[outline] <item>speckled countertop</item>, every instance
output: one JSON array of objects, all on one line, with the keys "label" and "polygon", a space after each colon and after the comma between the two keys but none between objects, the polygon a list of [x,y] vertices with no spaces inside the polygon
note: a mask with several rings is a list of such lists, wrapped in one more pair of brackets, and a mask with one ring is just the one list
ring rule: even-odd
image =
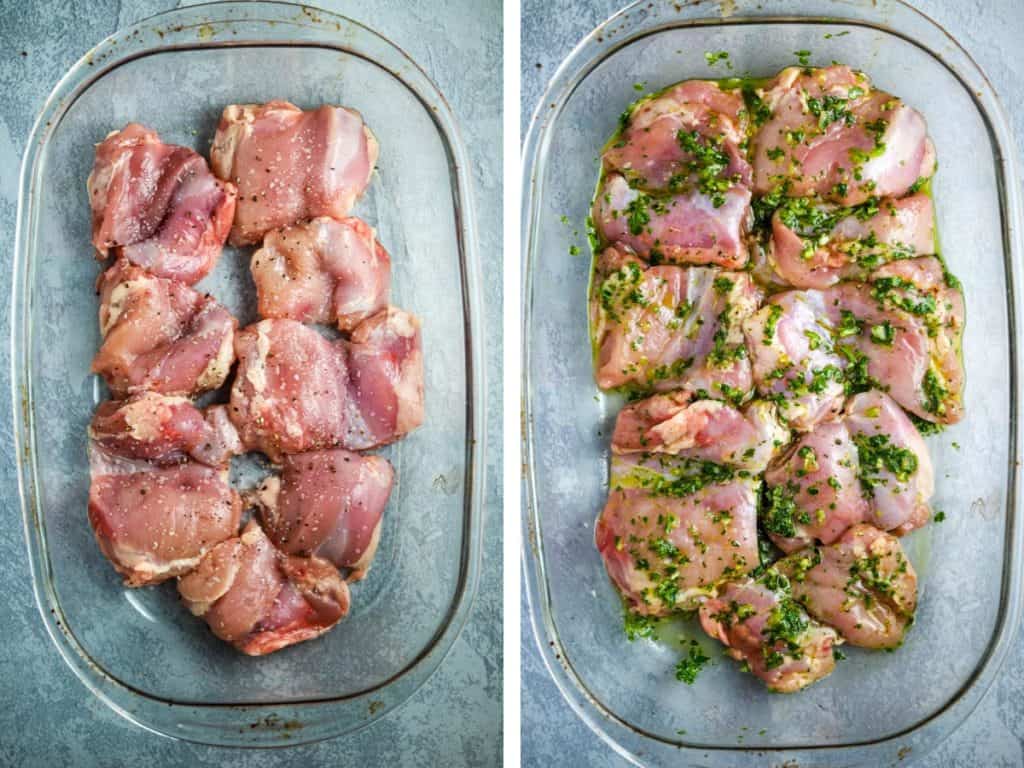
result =
[{"label": "speckled countertop", "polygon": [[[280,766],[496,766],[501,760],[501,591],[500,440],[501,280],[484,280],[489,390],[489,452],[483,568],[474,608],[468,624],[443,666],[404,706],[359,733],[320,744],[281,751],[244,752],[195,746],[152,735],[125,721],[92,696],[61,661],[40,620],[32,595],[16,492],[9,405],[0,410],[0,486],[4,491],[4,536],[0,538],[0,625],[3,633],[0,660],[0,766],[24,768],[67,766]],[[319,0],[314,4],[349,16],[384,33],[424,67],[451,103],[472,159],[484,275],[501,274],[501,0],[449,0],[444,11],[428,0],[377,0],[371,3]],[[178,4],[171,0],[75,0],[0,0],[0,193],[0,238],[9,267],[0,271],[0,296],[9,296],[19,168],[26,137],[46,96],[65,71],[89,48],[118,29]],[[6,340],[0,347],[0,391],[9,392],[9,352]],[[10,316],[6,299],[0,305],[5,340]]]},{"label": "speckled countertop", "polygon": [[[1024,52],[1019,39],[1024,29],[1024,3],[1019,0],[909,0],[946,29],[964,46],[987,74],[1011,116],[1020,158],[1024,153]],[[629,764],[595,736],[564,702],[542,662],[533,639],[529,619],[524,610],[522,618],[522,765],[532,767],[552,766],[600,768],[621,768]],[[1024,633],[1020,634],[997,682],[963,726],[918,765],[933,768],[999,768],[1024,766]],[[534,110],[552,73],[574,45],[599,23],[626,4],[621,0],[522,0],[522,128],[524,135]]]}]

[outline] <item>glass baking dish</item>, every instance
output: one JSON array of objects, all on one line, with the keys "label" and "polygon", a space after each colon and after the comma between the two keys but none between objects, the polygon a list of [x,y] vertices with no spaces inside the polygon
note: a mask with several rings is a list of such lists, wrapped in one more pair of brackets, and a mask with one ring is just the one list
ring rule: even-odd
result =
[{"label": "glass baking dish", "polygon": [[[73,671],[103,702],[144,728],[178,738],[213,744],[260,747],[309,742],[352,731],[384,715],[407,699],[441,663],[467,618],[478,575],[484,454],[483,365],[475,227],[466,154],[451,109],[421,68],[385,38],[352,20],[306,7],[277,3],[245,2],[197,6],[158,15],[102,41],[71,69],[55,88],[32,131],[22,169],[13,288],[12,365],[15,431],[22,506],[36,598],[50,636]],[[374,225],[393,259],[393,302],[422,317],[426,378],[426,424],[384,452],[399,471],[374,566],[366,580],[354,586],[351,616],[324,637],[263,658],[244,657],[217,639],[182,607],[173,586],[126,590],[96,546],[85,514],[89,479],[85,430],[103,389],[88,367],[99,342],[94,285],[99,268],[92,257],[85,180],[91,168],[94,142],[133,119],[156,128],[164,139],[207,153],[221,110],[228,103],[286,98],[300,105],[343,104],[360,110],[382,146],[377,174],[355,212]],[[248,272],[250,250],[226,248],[214,273],[199,286],[215,293],[245,324],[254,320],[254,291]]]},{"label": "glass baking dish", "polygon": [[[1018,493],[1020,444],[1021,224],[1020,187],[1004,113],[982,71],[943,29],[899,1],[747,0],[685,3],[641,0],[603,23],[578,45],[556,72],[530,126],[524,154],[524,450],[525,454],[524,567],[534,632],[546,664],[568,703],[593,730],[626,758],[643,765],[779,765],[880,766],[921,755],[964,720],[996,676],[1020,620],[1022,531]],[[965,287],[968,315],[963,354],[968,375],[966,419],[929,442],[938,474],[934,508],[946,511],[948,519],[907,536],[905,543],[921,578],[921,600],[915,625],[899,652],[878,655],[853,649],[830,678],[794,696],[773,695],[714,650],[715,660],[691,687],[675,681],[672,668],[683,653],[678,640],[701,635],[683,620],[660,628],[661,642],[625,640],[621,605],[593,545],[593,523],[606,498],[609,433],[622,399],[599,394],[592,373],[586,303],[590,258],[568,254],[574,244],[585,255],[584,227],[599,168],[598,154],[625,107],[639,95],[687,78],[766,76],[794,63],[805,49],[815,65],[837,60],[868,72],[878,86],[901,96],[926,115],[941,165],[933,185],[944,254]],[[729,59],[710,65],[704,53],[727,50]]]}]

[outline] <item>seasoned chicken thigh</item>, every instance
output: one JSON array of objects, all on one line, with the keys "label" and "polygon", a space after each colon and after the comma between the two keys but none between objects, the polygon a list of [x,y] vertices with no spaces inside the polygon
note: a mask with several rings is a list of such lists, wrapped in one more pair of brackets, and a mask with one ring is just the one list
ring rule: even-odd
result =
[{"label": "seasoned chicken thigh", "polygon": [[97,146],[95,163],[87,183],[92,211],[93,244],[101,256],[114,255],[146,269],[154,275],[193,284],[210,272],[218,259],[232,222],[236,205],[235,185],[214,178],[203,157],[189,148],[162,143],[156,132],[132,122],[121,131],[113,132]]},{"label": "seasoned chicken thigh", "polygon": [[225,406],[212,406],[203,413],[186,398],[143,391],[126,399],[105,401],[98,406],[89,429],[89,437],[97,445],[118,456],[152,462],[159,465],[179,464],[191,458],[210,466],[225,466],[232,456],[243,452],[237,433],[227,415]]},{"label": "seasoned chicken thigh", "polygon": [[826,288],[842,280],[864,279],[872,269],[886,262],[930,254],[935,251],[933,210],[931,198],[924,194],[916,194],[897,200],[887,199],[852,208],[818,204],[805,198],[794,198],[785,202],[773,215],[770,257],[776,273],[783,282],[798,288]]},{"label": "seasoned chicken thigh", "polygon": [[719,580],[747,573],[758,565],[756,513],[759,482],[719,466],[665,456],[642,455],[625,457],[613,456],[611,488],[607,502],[596,524],[595,541],[611,580],[636,613],[661,617],[679,609],[693,609]]},{"label": "seasoned chicken thigh", "polygon": [[813,431],[802,436],[780,462],[770,468],[764,478],[769,489],[761,522],[777,546],[790,553],[817,540],[829,545],[856,523],[867,522],[900,535],[923,525],[930,516],[928,502],[933,492],[933,471],[926,445],[905,413],[890,397],[876,390],[852,397],[841,420],[818,425]]},{"label": "seasoned chicken thigh", "polygon": [[341,449],[284,456],[281,475],[266,478],[253,496],[253,501],[259,509],[264,529],[280,550],[287,554],[318,555],[339,567],[351,569],[348,580],[361,579],[369,568],[377,548],[382,518],[394,481],[394,470],[387,460],[374,456],[364,456]]},{"label": "seasoned chicken thigh", "polygon": [[150,391],[171,395],[193,395],[219,387],[225,381],[234,360],[233,341],[237,320],[210,296],[201,294],[181,282],[157,277],[121,259],[101,276],[99,281],[100,301],[99,321],[103,342],[92,363],[92,370],[102,376],[116,397],[143,391]]},{"label": "seasoned chicken thigh", "polygon": [[654,98],[644,100],[631,110],[627,124],[620,137],[603,155],[604,168],[610,172],[619,172],[634,187],[649,190],[678,190],[685,186],[698,186],[702,180],[708,189],[737,182],[749,187],[752,172],[742,147],[747,129],[746,110],[739,90],[727,91],[713,81],[690,80],[680,83]]},{"label": "seasoned chicken thigh", "polygon": [[185,460],[177,465],[166,466],[120,457],[97,444],[90,445],[91,481],[88,514],[99,548],[131,587],[157,583],[192,570],[213,546],[237,533],[242,506],[240,498],[228,483],[228,471]]},{"label": "seasoned chicken thigh", "polygon": [[359,113],[350,109],[325,105],[307,112],[286,101],[272,101],[262,105],[230,105],[223,111],[211,151],[211,164],[217,176],[236,185],[239,193],[237,209],[230,236],[231,244],[242,245],[260,242],[266,232],[295,224],[302,220],[326,215],[339,219],[347,215],[368,184],[378,156],[378,144]]},{"label": "seasoned chicken thigh", "polygon": [[859,524],[852,527],[831,546],[806,548],[777,562],[775,567],[789,578],[794,598],[815,618],[833,627],[852,645],[869,648],[890,649],[898,647],[913,620],[917,599],[917,580],[915,572],[897,538],[870,525]]},{"label": "seasoned chicken thigh", "polygon": [[742,410],[721,401],[709,400],[694,400],[692,393],[678,391],[668,394],[655,396],[627,405],[618,414],[612,439],[612,452],[619,454],[644,453],[664,453],[727,465],[755,472],[763,471],[777,451],[789,441],[790,432],[779,422],[775,405],[765,401],[754,401]]},{"label": "seasoned chicken thigh", "polygon": [[597,381],[602,390],[628,386],[641,390],[664,391],[681,388],[742,401],[753,387],[741,323],[757,308],[762,294],[747,273],[722,271],[712,268],[666,266],[646,268],[646,264],[612,247],[601,255],[591,303],[592,331],[598,354]]},{"label": "seasoned chicken thigh", "polygon": [[727,646],[729,656],[746,664],[752,674],[764,681],[769,690],[781,693],[794,693],[832,673],[835,663],[833,649],[842,642],[835,630],[820,624],[808,616],[791,595],[788,580],[772,569],[756,581],[750,578],[726,583],[718,591],[717,595],[702,604],[699,613],[703,630]]},{"label": "seasoned chicken thigh", "polygon": [[731,269],[743,268],[749,256],[745,238],[751,222],[750,206],[751,194],[748,188],[737,185],[710,196],[696,188],[656,197],[630,187],[622,175],[610,174],[595,199],[592,215],[597,232],[605,242],[626,247],[653,263],[715,265]]},{"label": "seasoned chicken thigh", "polygon": [[307,326],[292,320],[264,320],[238,332],[235,347],[240,361],[231,394],[230,413],[244,445],[251,450],[262,451],[279,464],[283,455],[337,447],[360,450],[392,442],[418,426],[423,420],[423,372],[418,320],[412,315],[390,307],[358,325],[350,341],[331,341]]},{"label": "seasoned chicken thigh", "polygon": [[319,558],[303,558],[284,555],[276,549],[255,521],[250,521],[240,536],[220,543],[204,557],[198,568],[179,579],[178,590],[185,604],[194,615],[202,617],[217,637],[231,644],[244,653],[254,656],[269,654],[288,646],[321,636],[348,614],[351,596],[346,584],[332,564]]},{"label": "seasoned chicken thigh", "polygon": [[921,178],[931,177],[935,168],[935,154],[923,117],[894,96],[874,89],[866,75],[838,65],[822,69],[786,68],[760,94],[770,114],[753,139],[754,192],[762,195],[782,190],[787,196],[802,197],[817,195],[843,205],[857,205],[872,197],[901,197]]},{"label": "seasoned chicken thigh", "polygon": [[262,248],[253,253],[251,270],[257,290],[259,314],[265,318],[287,318],[306,323],[336,324],[342,331],[350,331],[361,321],[387,306],[390,283],[390,260],[386,251],[375,239],[374,229],[356,217],[337,220],[327,217],[320,217],[309,222],[266,233]]}]

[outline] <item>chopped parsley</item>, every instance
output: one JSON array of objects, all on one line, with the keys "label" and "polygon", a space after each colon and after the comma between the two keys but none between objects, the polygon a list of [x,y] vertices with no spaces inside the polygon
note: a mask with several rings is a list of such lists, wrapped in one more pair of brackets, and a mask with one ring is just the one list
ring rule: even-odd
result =
[{"label": "chopped parsley", "polygon": [[688,654],[677,663],[675,673],[676,679],[689,685],[694,683],[703,667],[710,661],[710,657],[706,655],[700,645],[695,640],[691,640],[689,644]]}]

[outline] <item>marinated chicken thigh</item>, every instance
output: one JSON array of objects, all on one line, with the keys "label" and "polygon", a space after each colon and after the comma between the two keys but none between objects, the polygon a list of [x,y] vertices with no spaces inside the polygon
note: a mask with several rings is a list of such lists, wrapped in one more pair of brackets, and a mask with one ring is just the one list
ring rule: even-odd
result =
[{"label": "marinated chicken thigh", "polygon": [[103,342],[92,364],[93,372],[101,374],[116,397],[123,397],[136,392],[150,391],[171,395],[193,395],[219,387],[225,381],[234,360],[233,339],[237,323],[234,317],[210,296],[201,294],[179,281],[157,277],[121,259],[99,278],[100,305],[99,320]]},{"label": "marinated chicken thigh", "polygon": [[322,635],[348,614],[351,595],[344,580],[331,563],[316,557],[304,558],[285,555],[276,549],[255,521],[250,521],[240,536],[223,541],[210,551],[195,570],[179,578],[178,589],[185,604],[194,615],[202,617],[217,637],[232,644],[243,653],[254,656],[264,655]]},{"label": "marinated chicken thigh", "polygon": [[262,105],[230,105],[223,111],[211,151],[211,164],[217,176],[236,185],[240,196],[229,240],[236,246],[260,242],[266,232],[295,224],[302,220],[323,216],[344,218],[367,187],[378,156],[378,144],[359,113],[350,109],[325,105],[307,112],[286,101],[273,101]]},{"label": "marinated chicken thigh", "polygon": [[284,456],[280,476],[271,476],[264,481],[253,496],[253,502],[258,506],[264,529],[280,550],[287,554],[317,555],[339,567],[350,569],[349,580],[362,579],[369,568],[377,548],[382,518],[394,481],[394,470],[387,460],[374,456],[364,456],[341,449],[336,449]]},{"label": "marinated chicken thigh", "polygon": [[612,458],[612,477],[608,500],[597,522],[594,539],[612,581],[635,613],[661,617],[679,609],[693,609],[719,580],[747,573],[759,564],[756,517],[759,482],[717,465],[658,455],[640,455]]},{"label": "marinated chicken thigh", "polygon": [[655,197],[631,187],[622,175],[612,174],[607,177],[595,200],[592,216],[597,232],[605,242],[620,244],[653,263],[715,265],[730,269],[741,269],[747,262],[749,254],[745,238],[751,222],[750,208],[751,194],[747,187],[736,185],[710,195],[694,188]]},{"label": "marinated chicken thigh", "polygon": [[692,394],[683,390],[668,394],[658,395],[627,405],[618,414],[612,439],[612,451],[617,454],[648,453],[664,453],[731,466],[755,472],[762,472],[780,447],[789,442],[790,433],[778,420],[775,404],[765,401],[754,401],[742,410],[721,401],[709,400],[695,400]]},{"label": "marinated chicken thigh", "polygon": [[215,468],[187,460],[168,466],[121,457],[95,443],[90,448],[91,483],[89,497],[88,516],[100,549],[124,578],[127,585],[135,587],[157,583],[192,570],[213,546],[237,533],[242,506],[240,496],[229,486],[227,469]]},{"label": "marinated chicken thigh", "polygon": [[933,209],[930,197],[921,193],[898,199],[874,200],[855,208],[818,204],[806,198],[791,198],[775,211],[772,220],[772,236],[770,256],[776,273],[783,282],[798,288],[826,288],[842,280],[864,279],[872,269],[891,261],[930,254],[935,251]]},{"label": "marinated chicken thigh", "polygon": [[734,183],[750,186],[751,170],[743,149],[747,129],[746,110],[739,90],[724,90],[716,82],[691,80],[679,84],[652,98],[643,100],[630,110],[626,126],[619,138],[603,154],[603,164],[606,171],[619,173],[636,189],[677,191],[686,186],[704,186],[706,191],[714,191]]},{"label": "marinated chicken thigh", "polygon": [[755,311],[763,295],[746,272],[726,272],[713,268],[665,266],[647,268],[644,263],[614,247],[604,251],[595,277],[591,308],[593,338],[598,351],[597,381],[602,390],[628,386],[641,390],[664,391],[681,388],[736,400],[744,400],[752,388],[751,372],[741,322]]},{"label": "marinated chicken thigh", "polygon": [[842,65],[819,69],[793,67],[783,70],[759,95],[769,114],[753,138],[754,192],[764,195],[781,192],[786,196],[801,197],[816,195],[842,205],[856,205],[874,197],[904,196],[918,180],[930,177],[935,171],[935,154],[923,117],[894,96],[874,89],[867,76]]},{"label": "marinated chicken thigh", "polygon": [[243,452],[236,430],[227,415],[225,406],[212,406],[203,413],[186,398],[143,391],[124,400],[110,400],[99,404],[89,429],[89,437],[94,443],[109,452],[122,457],[147,461],[160,465],[178,464],[191,459],[216,467],[227,465],[232,456]]},{"label": "marinated chicken thigh", "polygon": [[926,445],[905,413],[890,397],[876,390],[852,397],[841,420],[818,425],[813,431],[802,436],[779,462],[764,475],[768,489],[761,523],[777,546],[788,553],[817,541],[827,544],[834,542],[850,527],[863,521],[900,535],[923,525],[930,516],[928,502],[933,492],[933,471]]},{"label": "marinated chicken thigh", "polygon": [[283,455],[337,447],[360,450],[392,442],[418,426],[423,420],[423,371],[418,319],[403,311],[390,307],[359,324],[349,341],[331,341],[306,325],[290,320],[264,320],[238,332],[235,345],[239,363],[231,394],[230,413],[245,447],[261,451],[279,464]]},{"label": "marinated chicken thigh", "polygon": [[891,649],[898,647],[913,620],[917,599],[917,577],[897,538],[871,525],[859,524],[852,527],[833,545],[804,549],[776,563],[777,569],[789,578],[793,596],[813,617],[834,627],[849,644],[866,648]]},{"label": "marinated chicken thigh", "polygon": [[764,682],[769,690],[784,693],[796,692],[832,673],[835,663],[833,649],[842,642],[834,629],[820,624],[810,617],[792,597],[788,580],[772,568],[763,577],[728,582],[719,589],[716,596],[703,603],[699,609],[700,621],[704,631],[727,646],[727,654],[738,661],[744,662],[749,671]]},{"label": "marinated chicken thigh", "polygon": [[236,191],[233,184],[218,180],[210,171],[204,158],[191,149],[163,143],[155,132],[133,122],[120,131],[111,133],[97,146],[95,163],[87,183],[92,211],[92,243],[103,258],[112,255],[144,268],[154,275],[193,284],[210,272],[218,259],[232,222],[236,206]]},{"label": "marinated chicken thigh", "polygon": [[358,218],[336,219],[321,217],[305,223],[268,232],[261,248],[254,253],[251,264],[252,275],[257,289],[259,314],[265,318],[287,318],[306,323],[336,324],[340,330],[350,331],[361,321],[387,306],[390,283],[390,260],[386,251],[375,239],[374,229]]}]

